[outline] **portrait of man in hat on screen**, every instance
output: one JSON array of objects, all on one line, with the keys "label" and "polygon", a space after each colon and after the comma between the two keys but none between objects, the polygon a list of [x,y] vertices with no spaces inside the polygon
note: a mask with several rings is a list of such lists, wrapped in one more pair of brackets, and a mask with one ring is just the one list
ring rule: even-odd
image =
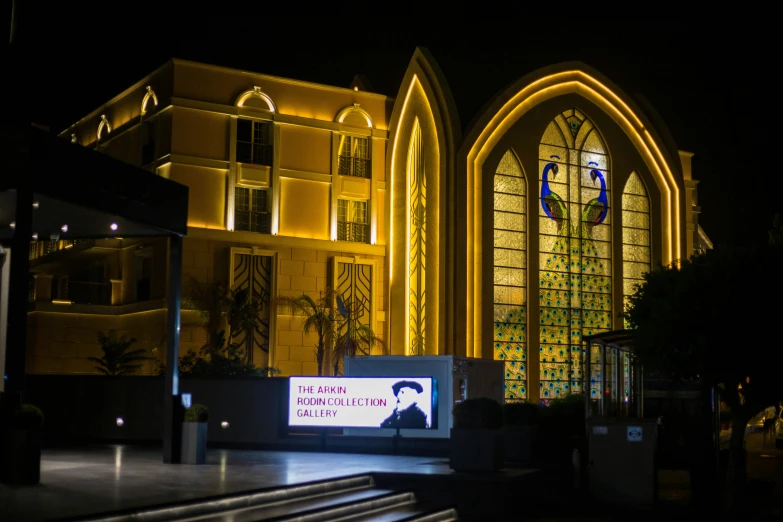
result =
[{"label": "portrait of man in hat on screen", "polygon": [[427,416],[423,410],[417,404],[424,389],[419,382],[403,380],[396,383],[391,387],[397,399],[395,408],[391,415],[382,422],[380,426],[382,428],[419,429],[424,429],[428,428],[428,421]]}]

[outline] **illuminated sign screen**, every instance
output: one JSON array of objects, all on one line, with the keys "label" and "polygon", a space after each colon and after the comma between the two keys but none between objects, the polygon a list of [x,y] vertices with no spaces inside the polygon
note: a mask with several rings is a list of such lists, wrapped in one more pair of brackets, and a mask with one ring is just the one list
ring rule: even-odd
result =
[{"label": "illuminated sign screen", "polygon": [[289,404],[288,421],[290,426],[366,428],[437,429],[437,385],[434,377],[289,377]]}]

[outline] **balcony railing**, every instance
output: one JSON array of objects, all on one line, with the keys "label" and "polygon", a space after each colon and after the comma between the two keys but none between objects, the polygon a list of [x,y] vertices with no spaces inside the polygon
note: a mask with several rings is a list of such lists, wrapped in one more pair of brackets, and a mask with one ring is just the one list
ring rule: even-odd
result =
[{"label": "balcony railing", "polygon": [[370,236],[369,232],[370,228],[368,224],[364,224],[348,222],[338,222],[337,229],[337,239],[339,240],[365,243],[369,243]]},{"label": "balcony railing", "polygon": [[68,300],[76,304],[107,305],[111,305],[111,283],[106,283],[71,281],[69,280],[61,289],[65,291],[58,292],[57,299]]},{"label": "balcony railing", "polygon": [[371,175],[371,165],[370,160],[358,157],[342,156],[338,156],[338,174],[344,176],[350,176],[370,179]]},{"label": "balcony railing", "polygon": [[57,251],[72,247],[72,246],[80,240],[43,240],[39,241],[30,241],[29,260],[33,260]]}]

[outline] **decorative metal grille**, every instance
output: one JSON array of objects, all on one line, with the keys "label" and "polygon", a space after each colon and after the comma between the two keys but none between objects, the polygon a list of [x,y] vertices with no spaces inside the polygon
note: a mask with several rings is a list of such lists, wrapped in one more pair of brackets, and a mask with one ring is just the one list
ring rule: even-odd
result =
[{"label": "decorative metal grille", "polygon": [[425,269],[426,265],[426,175],[421,128],[417,117],[414,122],[409,150],[407,167],[409,183],[410,205],[409,303],[409,333],[410,337],[409,354],[414,355],[425,355],[426,297]]},{"label": "decorative metal grille", "polygon": [[[249,289],[252,299],[259,298],[263,300],[264,305],[260,314],[260,327],[254,332],[253,339],[248,343],[247,332],[243,332],[232,338],[237,345],[248,347],[247,352],[248,362],[254,363],[254,352],[259,348],[266,357],[269,351],[272,285],[272,275],[273,260],[271,256],[246,253],[234,253],[233,258],[233,266],[232,291],[242,288]],[[258,361],[259,365],[264,365],[268,361]]]}]

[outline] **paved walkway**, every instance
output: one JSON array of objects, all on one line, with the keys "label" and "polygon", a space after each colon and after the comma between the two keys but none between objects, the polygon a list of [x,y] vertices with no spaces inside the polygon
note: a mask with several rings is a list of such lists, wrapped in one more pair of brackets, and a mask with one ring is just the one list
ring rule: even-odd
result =
[{"label": "paved walkway", "polygon": [[41,485],[29,487],[10,487],[0,485],[0,521],[34,522],[224,494],[375,472],[403,472],[425,474],[451,474],[446,460],[429,457],[418,457],[297,452],[272,452],[229,450],[209,450],[205,466],[162,464],[160,449],[142,448],[117,445],[63,450],[48,450],[43,453]]}]

